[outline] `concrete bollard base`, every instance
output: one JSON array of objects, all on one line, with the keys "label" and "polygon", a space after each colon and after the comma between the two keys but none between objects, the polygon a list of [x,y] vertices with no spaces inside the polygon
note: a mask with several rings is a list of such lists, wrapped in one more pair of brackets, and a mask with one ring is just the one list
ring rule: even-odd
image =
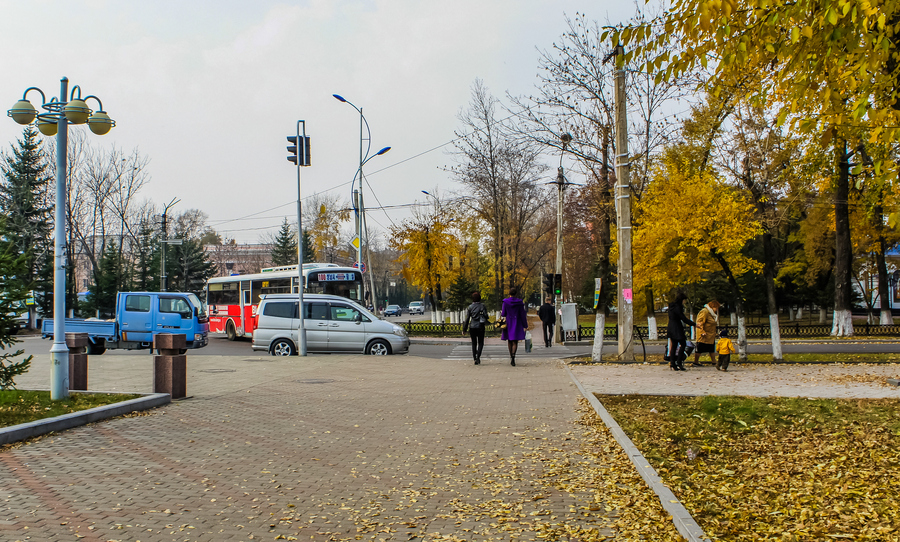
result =
[{"label": "concrete bollard base", "polygon": [[67,347],[69,351],[69,390],[87,391],[88,387],[88,357],[86,350],[89,343],[88,333],[65,333]]},{"label": "concrete bollard base", "polygon": [[178,353],[186,347],[186,335],[170,334],[161,334],[154,336],[154,348],[161,354],[154,357],[154,393],[168,393],[172,399],[178,399],[186,397],[186,355]]}]

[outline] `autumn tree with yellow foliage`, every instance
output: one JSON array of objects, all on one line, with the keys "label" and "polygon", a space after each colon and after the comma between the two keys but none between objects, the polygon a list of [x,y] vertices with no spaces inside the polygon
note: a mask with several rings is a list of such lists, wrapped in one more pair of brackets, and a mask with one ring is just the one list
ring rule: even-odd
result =
[{"label": "autumn tree with yellow foliage", "polygon": [[[676,0],[664,14],[649,22],[622,27],[610,32],[613,41],[637,46],[626,54],[626,63],[630,56],[649,58],[643,67],[662,81],[700,69],[709,70],[708,88],[715,96],[724,91],[735,92],[754,105],[777,105],[779,124],[787,123],[798,133],[818,139],[822,145],[833,148],[832,188],[835,211],[835,298],[833,336],[852,335],[850,270],[851,248],[848,200],[851,168],[862,166],[858,150],[865,144],[887,144],[900,140],[900,52],[896,44],[900,26],[900,0],[798,0]],[[895,178],[896,154],[872,153],[879,156],[865,167],[882,180]],[[890,219],[896,223],[899,213],[893,212]]]},{"label": "autumn tree with yellow foliage", "polygon": [[722,272],[730,285],[738,323],[738,343],[740,358],[746,360],[746,335],[743,294],[738,279],[744,273],[761,271],[761,263],[745,255],[743,249],[748,242],[762,233],[761,227],[754,215],[754,208],[739,191],[724,184],[709,170],[699,171],[692,162],[679,155],[677,146],[668,150],[655,174],[655,179],[637,205],[634,236],[635,286],[651,282],[665,289],[672,289],[701,281],[706,273]]}]

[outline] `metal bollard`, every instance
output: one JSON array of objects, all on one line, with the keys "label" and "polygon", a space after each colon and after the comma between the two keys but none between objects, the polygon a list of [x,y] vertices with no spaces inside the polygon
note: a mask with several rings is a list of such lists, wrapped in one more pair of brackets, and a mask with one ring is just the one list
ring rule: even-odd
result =
[{"label": "metal bollard", "polygon": [[69,384],[68,389],[73,390],[86,391],[88,388],[88,354],[85,352],[89,343],[88,333],[65,333],[65,339],[69,352],[68,356],[69,362]]},{"label": "metal bollard", "polygon": [[186,347],[186,336],[182,334],[161,333],[154,336],[153,346],[160,354],[154,357],[154,393],[167,393],[174,399],[186,397],[186,355],[180,353]]}]

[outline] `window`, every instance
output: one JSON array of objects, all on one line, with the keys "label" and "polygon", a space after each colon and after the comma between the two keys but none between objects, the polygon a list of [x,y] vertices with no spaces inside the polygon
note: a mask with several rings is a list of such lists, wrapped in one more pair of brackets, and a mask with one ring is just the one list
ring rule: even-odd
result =
[{"label": "window", "polygon": [[281,318],[296,318],[297,310],[297,303],[288,301],[280,302],[273,302],[275,301],[266,303],[263,309],[263,315]]},{"label": "window", "polygon": [[369,321],[368,318],[364,317],[358,310],[349,306],[336,304],[331,304],[331,319],[337,321],[352,322],[357,321],[357,317],[362,321]]},{"label": "window", "polygon": [[231,283],[212,283],[208,285],[207,302],[208,305],[234,305],[239,303],[239,298],[238,283],[233,282]]},{"label": "window", "polygon": [[312,303],[304,302],[305,310],[305,319],[310,320],[328,320],[328,308],[326,304],[320,302],[318,303],[314,302]]},{"label": "window", "polygon": [[159,300],[159,309],[161,313],[178,313],[182,318],[187,319],[192,317],[193,311],[189,303],[184,298],[177,298],[161,297]]},{"label": "window", "polygon": [[126,296],[125,307],[125,311],[140,312],[150,312],[151,299],[150,296],[138,295],[130,295]]}]

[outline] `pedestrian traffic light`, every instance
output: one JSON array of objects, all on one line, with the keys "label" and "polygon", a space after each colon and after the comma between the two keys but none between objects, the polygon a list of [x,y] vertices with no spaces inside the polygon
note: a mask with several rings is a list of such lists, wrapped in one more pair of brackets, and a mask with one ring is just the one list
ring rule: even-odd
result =
[{"label": "pedestrian traffic light", "polygon": [[554,274],[554,284],[553,288],[555,296],[561,296],[562,292],[562,274]]},{"label": "pedestrian traffic light", "polygon": [[300,136],[301,144],[298,145],[298,136],[287,136],[287,141],[292,144],[286,148],[290,154],[286,159],[296,165],[299,159],[299,165],[304,166],[310,166],[310,137],[306,137]]},{"label": "pedestrian traffic light", "polygon": [[554,275],[550,273],[544,273],[542,277],[543,282],[543,286],[542,291],[548,296],[553,295],[553,287]]}]

